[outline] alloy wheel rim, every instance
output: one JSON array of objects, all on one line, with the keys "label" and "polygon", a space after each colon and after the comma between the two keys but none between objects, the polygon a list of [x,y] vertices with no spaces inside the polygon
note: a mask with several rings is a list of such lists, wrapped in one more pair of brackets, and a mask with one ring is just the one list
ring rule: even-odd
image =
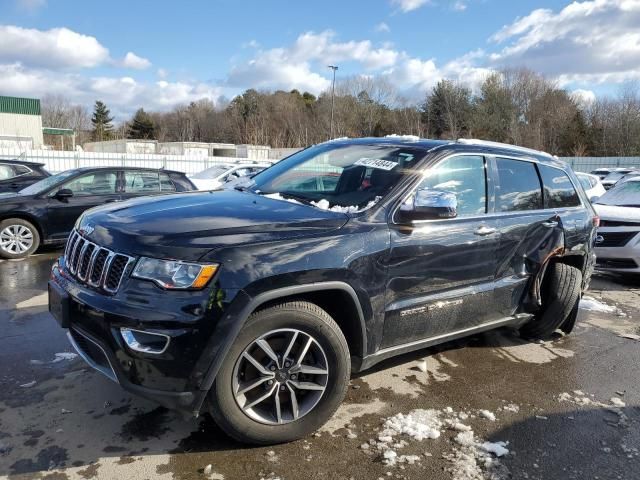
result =
[{"label": "alloy wheel rim", "polygon": [[234,367],[232,385],[235,401],[244,413],[257,422],[270,425],[280,425],[295,421],[303,417],[313,410],[322,397],[327,387],[329,369],[326,354],[317,340],[308,333],[295,329],[278,329],[267,332],[249,344],[238,358]]},{"label": "alloy wheel rim", "polygon": [[34,240],[32,231],[27,227],[23,225],[9,225],[0,232],[0,248],[5,252],[11,254],[21,254],[27,252],[33,245]]}]

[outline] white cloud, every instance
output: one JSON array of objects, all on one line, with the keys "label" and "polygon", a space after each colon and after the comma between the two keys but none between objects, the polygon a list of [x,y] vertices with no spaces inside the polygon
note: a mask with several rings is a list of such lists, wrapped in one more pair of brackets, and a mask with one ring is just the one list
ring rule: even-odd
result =
[{"label": "white cloud", "polygon": [[167,70],[163,68],[159,68],[156,73],[157,73],[157,75],[160,79],[164,79],[168,76],[168,72]]},{"label": "white cloud", "polygon": [[291,46],[258,51],[254,57],[247,62],[234,66],[229,73],[227,84],[234,87],[249,88],[293,88],[318,93],[327,88],[330,83],[327,76],[314,72],[314,67],[325,73],[327,65],[345,62],[354,62],[367,71],[373,71],[393,66],[399,57],[399,51],[386,47],[375,48],[370,40],[341,42],[336,42],[334,33],[328,30],[320,33],[308,32],[301,34]]},{"label": "white cloud", "polygon": [[81,68],[94,67],[105,62],[109,59],[109,50],[101,45],[95,37],[80,34],[66,28],[56,28],[44,31],[4,25],[0,27],[0,63],[9,63],[16,62],[33,67],[42,67],[54,69],[77,67]]},{"label": "white cloud", "polygon": [[596,99],[596,95],[593,91],[584,89],[576,89],[571,92],[571,97],[582,106],[588,106],[594,103]]},{"label": "white cloud", "polygon": [[151,63],[148,59],[141,57],[132,52],[128,52],[120,63],[120,65],[124,67],[138,70],[142,70],[150,67]]},{"label": "white cloud", "polygon": [[17,0],[17,4],[19,8],[32,12],[36,11],[43,7],[47,5],[47,0]]},{"label": "white cloud", "polygon": [[431,0],[391,0],[391,3],[398,6],[404,13],[409,12],[417,9],[425,5],[433,3]]},{"label": "white cloud", "polygon": [[389,33],[391,30],[387,23],[383,22],[380,22],[380,23],[376,25],[375,30],[376,32],[385,33]]},{"label": "white cloud", "polygon": [[467,9],[467,5],[464,1],[460,0],[457,0],[453,5],[453,10],[461,12],[466,10]]},{"label": "white cloud", "polygon": [[105,101],[115,115],[121,118],[131,115],[138,108],[142,106],[149,110],[166,110],[176,105],[207,98],[215,102],[219,99],[223,92],[221,87],[201,82],[169,82],[162,80],[155,82],[143,82],[128,76],[120,77],[88,77],[81,74],[30,68],[17,64],[0,65],[0,91],[9,95],[39,97],[49,94],[61,94],[74,102],[90,106],[97,98]]},{"label": "white cloud", "polygon": [[492,41],[504,47],[489,57],[490,63],[495,66],[526,66],[536,71],[558,78],[561,84],[619,82],[639,78],[640,71],[640,0],[589,0],[573,2],[558,12],[548,9],[538,9],[504,27],[491,37]]}]

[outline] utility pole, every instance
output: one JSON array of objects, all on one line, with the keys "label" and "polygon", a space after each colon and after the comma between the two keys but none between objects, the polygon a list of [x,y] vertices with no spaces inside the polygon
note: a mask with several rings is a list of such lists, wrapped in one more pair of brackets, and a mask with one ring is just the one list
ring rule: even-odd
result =
[{"label": "utility pole", "polygon": [[334,136],[333,128],[334,124],[334,108],[335,88],[336,70],[338,70],[338,66],[330,65],[327,67],[333,70],[332,92],[331,101],[331,109],[330,132],[330,141]]}]

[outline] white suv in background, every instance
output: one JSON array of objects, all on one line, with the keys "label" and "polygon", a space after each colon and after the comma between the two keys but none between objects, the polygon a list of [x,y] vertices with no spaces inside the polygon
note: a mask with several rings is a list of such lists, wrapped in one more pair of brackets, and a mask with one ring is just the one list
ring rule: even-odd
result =
[{"label": "white suv in background", "polygon": [[575,172],[582,185],[590,201],[594,201],[594,199],[601,197],[606,191],[600,180],[600,178],[596,175],[579,172]]},{"label": "white suv in background", "polygon": [[220,188],[226,183],[243,177],[252,176],[270,166],[270,164],[259,164],[238,164],[234,165],[226,164],[222,164],[211,167],[189,177],[189,178],[196,186],[198,190],[212,190]]}]

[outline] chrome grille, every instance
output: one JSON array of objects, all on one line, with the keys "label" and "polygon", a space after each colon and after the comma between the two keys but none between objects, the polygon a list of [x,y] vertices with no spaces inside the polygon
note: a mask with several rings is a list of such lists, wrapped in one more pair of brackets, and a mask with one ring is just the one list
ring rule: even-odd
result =
[{"label": "chrome grille", "polygon": [[112,251],[87,240],[74,230],[68,240],[65,250],[65,264],[67,269],[75,278],[92,286],[100,288],[109,293],[116,293],[126,272],[128,266],[134,261],[133,257]]}]

